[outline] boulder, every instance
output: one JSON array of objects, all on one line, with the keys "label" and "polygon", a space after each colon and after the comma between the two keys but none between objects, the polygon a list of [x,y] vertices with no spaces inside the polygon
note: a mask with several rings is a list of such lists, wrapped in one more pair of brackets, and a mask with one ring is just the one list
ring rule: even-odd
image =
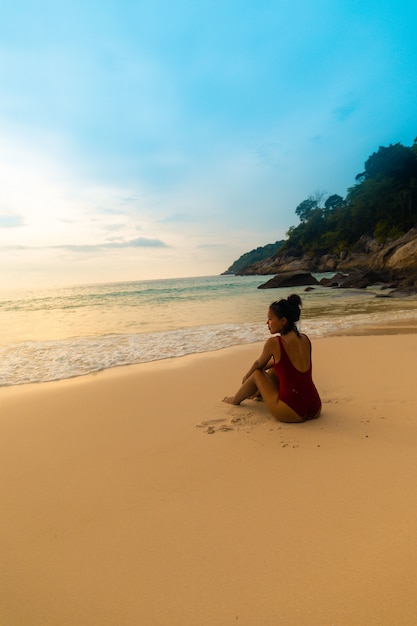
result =
[{"label": "boulder", "polygon": [[337,272],[333,277],[329,278],[322,278],[319,282],[320,285],[326,287],[339,287],[344,280],[346,279],[347,275],[340,272]]},{"label": "boulder", "polygon": [[388,294],[380,295],[377,297],[399,298],[403,298],[417,295],[417,287],[411,287],[413,286],[407,287],[406,286],[402,287],[401,286],[389,292]]},{"label": "boulder", "polygon": [[416,240],[411,241],[396,249],[390,258],[386,261],[386,267],[397,271],[410,270],[417,270],[417,238]]},{"label": "boulder", "polygon": [[386,284],[391,281],[392,278],[390,273],[386,271],[378,271],[369,270],[367,271],[357,271],[350,274],[340,281],[339,287],[344,288],[355,288],[360,289],[379,284]]},{"label": "boulder", "polygon": [[348,275],[340,284],[339,287],[341,288],[364,289],[368,287],[371,284],[361,273],[358,272]]},{"label": "boulder", "polygon": [[318,266],[319,267],[321,272],[334,271],[336,270],[338,264],[338,260],[336,256],[327,254],[322,256],[319,261]]},{"label": "boulder", "polygon": [[399,272],[404,270],[413,272],[417,272],[417,229],[413,228],[401,237],[393,241],[388,242],[379,252],[369,259],[369,266],[375,269],[387,268],[393,271]]},{"label": "boulder", "polygon": [[310,285],[319,285],[317,279],[312,276],[311,273],[305,272],[282,272],[276,276],[265,283],[258,286],[258,289],[265,289],[285,287],[296,287]]}]

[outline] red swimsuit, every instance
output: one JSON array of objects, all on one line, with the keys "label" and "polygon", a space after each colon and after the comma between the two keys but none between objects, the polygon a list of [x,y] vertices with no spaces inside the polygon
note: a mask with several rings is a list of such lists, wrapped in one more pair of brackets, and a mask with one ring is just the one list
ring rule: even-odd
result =
[{"label": "red swimsuit", "polygon": [[281,337],[277,336],[281,350],[281,357],[278,363],[274,363],[274,368],[279,380],[279,398],[292,409],[304,420],[315,418],[321,407],[321,401],[316,388],[312,380],[312,365],[310,357],[310,366],[308,370],[304,372],[299,371],[292,363],[286,351]]}]

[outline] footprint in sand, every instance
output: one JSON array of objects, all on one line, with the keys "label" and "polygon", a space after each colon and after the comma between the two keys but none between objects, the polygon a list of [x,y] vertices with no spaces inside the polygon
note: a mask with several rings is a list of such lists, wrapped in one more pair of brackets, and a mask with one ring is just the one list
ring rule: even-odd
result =
[{"label": "footprint in sand", "polygon": [[216,429],[214,426],[209,426],[203,431],[207,434],[213,434],[220,431],[225,432],[234,430],[233,427],[230,427],[226,425],[221,425],[220,427]]},{"label": "footprint in sand", "polygon": [[195,425],[197,428],[203,428],[205,427],[214,428],[214,424],[225,422],[226,420],[222,418],[219,419],[205,420]]},{"label": "footprint in sand", "polygon": [[209,426],[210,425],[221,423],[227,421],[223,418],[216,418],[218,419],[204,420],[201,423],[201,425],[205,426],[205,425]]},{"label": "footprint in sand", "polygon": [[[205,420],[200,423],[196,424],[196,427],[200,428],[204,428],[204,432],[207,434],[213,434],[219,431],[225,432],[229,431],[234,430],[234,428],[223,423],[227,420],[224,419],[214,419],[210,420]],[[217,424],[221,425],[216,428]]]}]

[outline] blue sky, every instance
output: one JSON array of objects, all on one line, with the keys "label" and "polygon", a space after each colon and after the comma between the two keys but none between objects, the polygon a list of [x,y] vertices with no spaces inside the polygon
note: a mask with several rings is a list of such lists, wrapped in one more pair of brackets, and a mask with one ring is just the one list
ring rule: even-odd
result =
[{"label": "blue sky", "polygon": [[39,286],[219,274],[244,252],[285,237],[288,227],[297,224],[296,206],[315,191],[344,196],[368,157],[382,145],[399,142],[410,146],[417,135],[417,41],[415,35],[417,8],[415,1],[371,0],[259,0],[97,1],[16,0],[3,7],[0,28],[0,252],[1,286]]}]

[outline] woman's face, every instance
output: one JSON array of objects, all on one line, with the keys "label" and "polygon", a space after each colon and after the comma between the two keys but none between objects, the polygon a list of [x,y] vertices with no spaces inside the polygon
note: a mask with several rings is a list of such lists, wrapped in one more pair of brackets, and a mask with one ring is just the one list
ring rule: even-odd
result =
[{"label": "woman's face", "polygon": [[267,317],[267,323],[270,333],[273,334],[282,333],[283,329],[286,327],[287,321],[285,317],[279,317],[275,314],[271,308],[269,307]]}]

